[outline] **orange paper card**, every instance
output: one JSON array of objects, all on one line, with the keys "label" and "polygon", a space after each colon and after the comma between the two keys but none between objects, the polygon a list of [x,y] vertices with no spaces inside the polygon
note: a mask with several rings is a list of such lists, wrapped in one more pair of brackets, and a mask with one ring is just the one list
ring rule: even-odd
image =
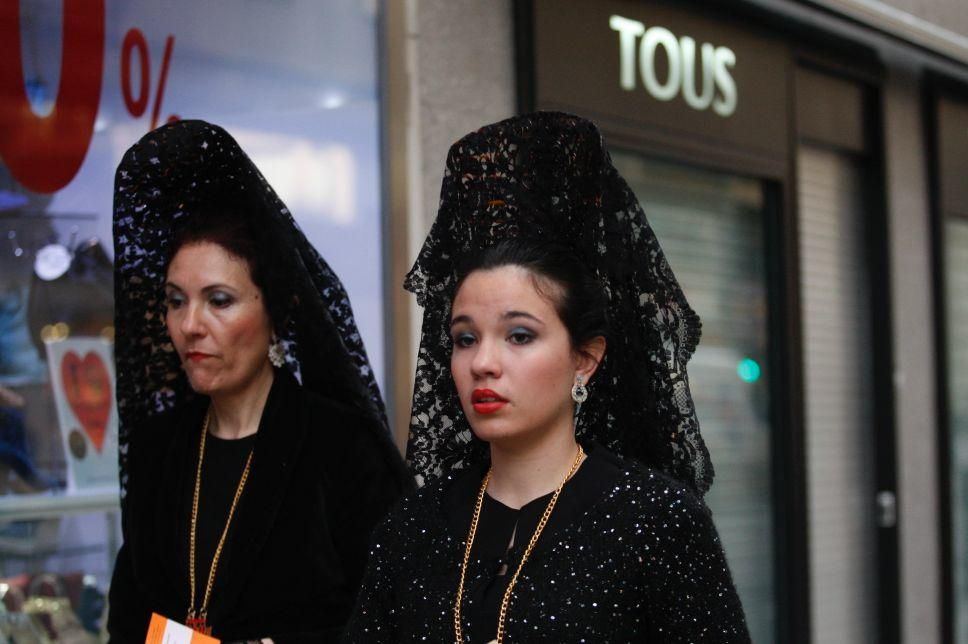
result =
[{"label": "orange paper card", "polygon": [[207,635],[194,631],[186,626],[153,612],[150,622],[145,644],[220,644],[219,640]]}]

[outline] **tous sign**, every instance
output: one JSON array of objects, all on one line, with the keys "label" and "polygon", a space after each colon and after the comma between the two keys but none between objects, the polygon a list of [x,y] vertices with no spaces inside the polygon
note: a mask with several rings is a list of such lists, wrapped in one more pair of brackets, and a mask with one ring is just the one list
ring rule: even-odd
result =
[{"label": "tous sign", "polygon": [[[611,29],[619,33],[620,58],[620,85],[627,91],[635,90],[636,46],[638,41],[638,66],[645,89],[657,100],[669,101],[681,93],[689,107],[702,111],[711,107],[716,114],[726,118],[735,112],[738,98],[736,84],[729,70],[736,64],[736,56],[730,48],[704,43],[701,47],[701,89],[697,89],[696,41],[688,36],[678,38],[669,30],[660,26],[646,27],[642,22],[613,14],[608,21]],[[659,47],[664,48],[668,61],[668,73],[663,83],[656,74],[656,54]]]}]

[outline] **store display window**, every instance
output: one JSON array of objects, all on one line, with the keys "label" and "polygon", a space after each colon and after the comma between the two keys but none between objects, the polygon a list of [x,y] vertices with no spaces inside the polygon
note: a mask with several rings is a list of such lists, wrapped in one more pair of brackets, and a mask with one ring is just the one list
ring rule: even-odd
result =
[{"label": "store display window", "polygon": [[384,386],[384,315],[377,29],[379,4],[373,0],[206,2],[93,1],[84,3],[6,2],[0,6],[0,591],[0,641],[99,641],[106,595],[116,551],[120,547],[117,427],[113,358],[112,195],[115,169],[124,151],[149,130],[170,120],[197,118],[217,123],[231,132],[276,189],[307,236],[344,281],[378,380]]}]

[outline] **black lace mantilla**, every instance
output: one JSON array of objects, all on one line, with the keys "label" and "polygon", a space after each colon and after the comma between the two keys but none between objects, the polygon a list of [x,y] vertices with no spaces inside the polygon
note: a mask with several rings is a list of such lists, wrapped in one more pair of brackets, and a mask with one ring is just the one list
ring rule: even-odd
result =
[{"label": "black lace mantilla", "polygon": [[455,259],[514,235],[551,238],[574,248],[576,261],[584,261],[601,282],[609,300],[610,334],[606,358],[590,384],[590,397],[582,407],[577,423],[578,437],[596,440],[614,452],[663,470],[702,494],[710,487],[714,472],[699,429],[685,368],[700,339],[700,320],[689,305],[635,196],[613,165],[600,132],[587,120],[561,113],[542,112],[505,120],[470,133],[452,146],[447,159],[437,217],[405,283],[424,309],[407,457],[420,482],[469,466],[486,455],[486,445],[474,437],[461,408],[449,369],[452,344],[449,332],[450,307],[457,279]]},{"label": "black lace mantilla", "polygon": [[308,241],[283,203],[236,141],[223,128],[201,121],[185,120],[166,125],[146,135],[126,152],[116,172],[114,200],[115,286],[115,347],[122,498],[126,487],[129,434],[145,417],[173,408],[194,396],[164,325],[164,280],[174,231],[183,220],[209,204],[244,202],[255,229],[260,233],[260,243],[270,250],[273,272],[282,271],[294,293],[282,339],[286,350],[286,366],[307,389],[358,407],[386,424],[384,405],[355,322],[348,296],[338,277]]}]

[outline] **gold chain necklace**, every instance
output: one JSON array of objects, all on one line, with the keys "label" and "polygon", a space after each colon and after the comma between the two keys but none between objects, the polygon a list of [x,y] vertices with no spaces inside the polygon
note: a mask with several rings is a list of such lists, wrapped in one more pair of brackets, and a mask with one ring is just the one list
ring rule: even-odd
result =
[{"label": "gold chain necklace", "polygon": [[[575,473],[585,454],[580,444],[575,460],[570,470],[553,494],[546,507],[514,573],[504,593],[499,614],[497,636],[492,642],[503,643],[506,618],[512,592],[524,564],[530,555],[544,529],[565,484]],[[491,475],[490,468],[483,481],[477,498],[462,562],[460,579],[454,609],[454,623],[456,642],[460,644],[464,642],[462,627],[461,610],[467,568],[473,543],[475,538],[484,497]]]},{"label": "gold chain necklace", "polygon": [[228,531],[237,506],[249,475],[254,449],[250,451],[230,508],[226,522],[214,554],[209,572],[205,593],[200,607],[196,612],[195,605],[196,575],[196,532],[202,468],[207,434],[211,415],[210,411],[206,415],[202,428],[192,507],[190,535],[189,564],[190,588],[190,604],[186,621],[188,627],[205,634],[211,634],[211,627],[207,622],[207,610],[217,567]]}]

